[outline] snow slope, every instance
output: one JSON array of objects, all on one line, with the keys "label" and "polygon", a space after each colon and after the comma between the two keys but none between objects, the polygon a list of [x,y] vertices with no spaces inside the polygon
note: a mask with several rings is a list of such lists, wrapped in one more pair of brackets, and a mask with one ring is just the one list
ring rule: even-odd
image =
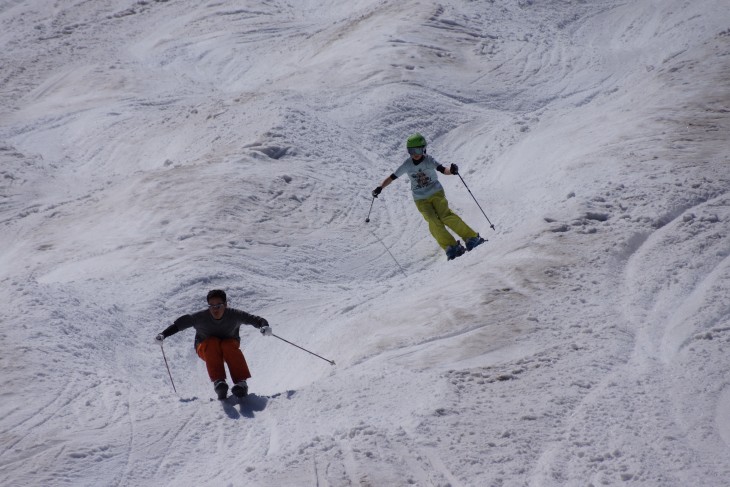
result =
[{"label": "snow slope", "polygon": [[[725,1],[468,1],[464,0],[242,1],[0,0],[0,303],[0,381],[0,484],[10,486],[238,486],[601,486],[726,486],[730,477],[730,193],[730,87],[730,12]],[[167,339],[164,348],[178,393],[171,386],[155,335],[181,314],[200,310],[208,289],[225,288],[232,305],[267,318],[278,335],[336,362],[334,366],[283,342],[244,328],[241,341],[254,377],[245,404],[217,403],[188,331]],[[448,263],[413,205],[406,183],[396,181],[371,205],[370,191],[405,159],[404,139],[415,130],[427,135],[430,153],[443,163],[454,162],[497,231],[493,230],[458,177],[441,177],[452,207],[490,242]]]}]

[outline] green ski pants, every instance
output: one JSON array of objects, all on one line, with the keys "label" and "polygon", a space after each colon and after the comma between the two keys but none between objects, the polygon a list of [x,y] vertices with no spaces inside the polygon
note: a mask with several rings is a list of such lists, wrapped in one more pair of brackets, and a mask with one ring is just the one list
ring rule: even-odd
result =
[{"label": "green ski pants", "polygon": [[456,244],[456,240],[446,228],[446,225],[465,241],[469,238],[479,235],[463,221],[459,216],[452,212],[448,205],[444,190],[440,191],[425,199],[415,201],[416,206],[428,224],[431,233],[442,249],[447,249],[448,247]]}]

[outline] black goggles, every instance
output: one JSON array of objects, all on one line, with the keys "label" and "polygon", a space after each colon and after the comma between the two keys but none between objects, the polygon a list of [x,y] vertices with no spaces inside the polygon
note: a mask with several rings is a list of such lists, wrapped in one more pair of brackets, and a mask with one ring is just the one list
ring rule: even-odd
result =
[{"label": "black goggles", "polygon": [[407,148],[408,153],[411,155],[422,155],[426,153],[426,147],[413,147],[411,148]]}]

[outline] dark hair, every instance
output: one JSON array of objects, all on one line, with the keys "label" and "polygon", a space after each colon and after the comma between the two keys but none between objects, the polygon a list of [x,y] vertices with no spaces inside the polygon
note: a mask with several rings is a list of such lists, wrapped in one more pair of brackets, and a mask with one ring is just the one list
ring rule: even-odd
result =
[{"label": "dark hair", "polygon": [[219,289],[215,289],[210,291],[209,291],[207,295],[207,301],[211,301],[209,300],[214,297],[221,298],[225,304],[227,301],[226,295],[225,291]]}]

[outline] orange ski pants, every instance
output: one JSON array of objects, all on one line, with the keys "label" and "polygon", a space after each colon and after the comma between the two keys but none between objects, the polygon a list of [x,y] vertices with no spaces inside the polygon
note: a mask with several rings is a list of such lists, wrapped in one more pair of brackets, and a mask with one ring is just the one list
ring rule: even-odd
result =
[{"label": "orange ski pants", "polygon": [[228,338],[222,339],[215,337],[209,337],[199,344],[196,350],[199,357],[205,361],[208,373],[211,381],[226,380],[226,375],[224,364],[228,366],[233,384],[249,379],[251,375],[247,364],[240,348],[240,342],[233,338]]}]

